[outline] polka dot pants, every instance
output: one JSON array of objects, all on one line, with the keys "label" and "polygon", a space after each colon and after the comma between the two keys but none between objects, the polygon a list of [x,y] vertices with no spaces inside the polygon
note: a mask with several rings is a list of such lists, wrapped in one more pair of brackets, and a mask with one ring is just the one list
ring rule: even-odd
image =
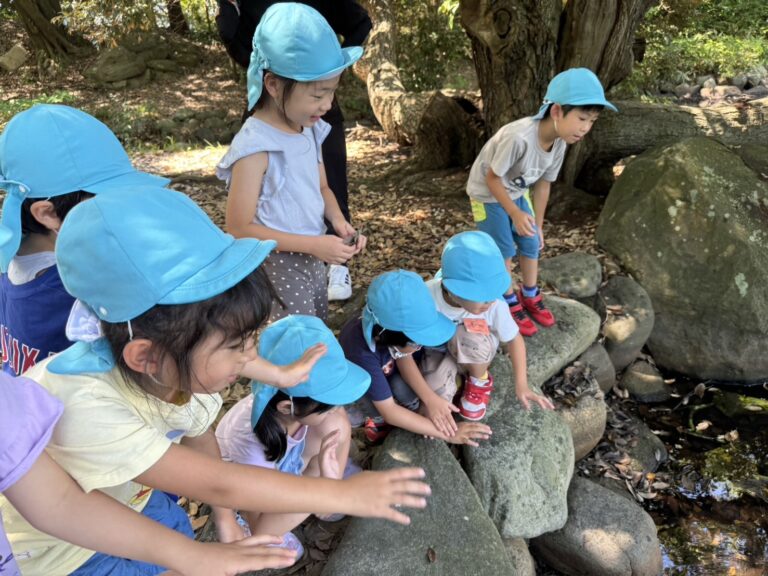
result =
[{"label": "polka dot pants", "polygon": [[272,312],[270,318],[270,323],[290,314],[300,314],[316,316],[326,321],[328,313],[326,266],[322,261],[313,256],[301,253],[287,252],[274,252],[268,256],[264,263],[264,267],[268,275],[285,307],[281,306],[279,302],[273,302]]}]

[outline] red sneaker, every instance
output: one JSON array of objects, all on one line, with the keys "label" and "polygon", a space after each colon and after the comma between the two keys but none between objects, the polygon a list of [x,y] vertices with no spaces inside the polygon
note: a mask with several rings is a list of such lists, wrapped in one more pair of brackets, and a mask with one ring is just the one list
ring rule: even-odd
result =
[{"label": "red sneaker", "polygon": [[490,393],[493,389],[489,380],[489,386],[483,387],[478,386],[471,381],[469,377],[467,377],[464,384],[464,389],[460,404],[460,414],[465,420],[478,421],[485,417],[487,405],[486,401],[490,398]]},{"label": "red sneaker", "polygon": [[545,327],[549,327],[555,324],[555,319],[550,310],[545,307],[542,297],[540,293],[534,297],[530,298],[525,297],[520,290],[518,293],[518,298],[526,312],[538,323]]},{"label": "red sneaker", "polygon": [[390,425],[382,421],[378,422],[372,418],[369,417],[365,419],[364,430],[365,435],[368,441],[374,444],[378,444],[384,440],[390,432],[392,428]]},{"label": "red sneaker", "polygon": [[520,333],[525,337],[532,336],[537,332],[537,328],[524,309],[522,304],[519,300],[517,304],[509,306],[510,312],[519,329]]},{"label": "red sneaker", "polygon": [[494,383],[493,376],[488,372],[488,382],[487,386],[478,386],[471,383],[471,377],[467,375],[464,379],[464,383],[463,390],[466,390],[471,387],[475,388],[478,392],[482,394],[483,398],[483,402],[487,407],[489,404],[491,393],[494,389]]}]

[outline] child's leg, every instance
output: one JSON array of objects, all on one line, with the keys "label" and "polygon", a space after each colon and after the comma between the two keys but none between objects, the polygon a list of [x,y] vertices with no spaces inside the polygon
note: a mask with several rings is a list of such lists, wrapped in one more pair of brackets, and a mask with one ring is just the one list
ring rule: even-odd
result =
[{"label": "child's leg", "polygon": [[510,277],[510,286],[506,294],[512,295],[515,291],[515,284],[512,272],[512,261],[517,251],[513,235],[513,226],[508,214],[499,203],[483,203],[472,201],[473,218],[478,229],[490,235],[498,246],[505,260]]},{"label": "child's leg", "polygon": [[[69,576],[90,576],[102,574],[140,574],[149,576],[163,574],[168,570],[165,568],[146,563],[108,555],[101,553],[96,553]],[[168,497],[169,495],[154,489],[148,502],[142,511],[143,515],[189,537],[194,540],[194,532],[185,511]]]},{"label": "child's leg", "polygon": [[325,266],[320,260],[310,255],[290,252],[276,252],[268,256],[264,263],[264,267],[269,277],[285,307],[274,301],[270,319],[271,323],[290,314],[302,314],[320,317],[324,321],[327,317],[327,290],[325,278]]},{"label": "child's leg", "polygon": [[492,381],[487,369],[495,355],[498,347],[498,339],[492,334],[484,334],[468,331],[462,324],[448,344],[448,352],[466,375],[460,406],[460,413],[466,419],[475,421],[482,419],[485,415],[491,392],[493,390]]},{"label": "child's leg", "polygon": [[[538,267],[540,247],[538,234],[533,237],[520,237],[518,244],[520,252],[520,265],[523,285],[519,295],[522,306],[528,314],[538,323],[546,327],[552,326],[555,322],[553,314],[544,305],[538,286]],[[521,333],[525,335],[521,327]]]}]

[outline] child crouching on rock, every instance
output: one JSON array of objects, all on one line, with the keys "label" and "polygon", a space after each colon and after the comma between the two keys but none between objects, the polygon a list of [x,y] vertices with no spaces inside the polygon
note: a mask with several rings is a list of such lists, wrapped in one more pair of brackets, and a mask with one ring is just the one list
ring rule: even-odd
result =
[{"label": "child crouching on rock", "polygon": [[456,325],[456,331],[444,350],[428,350],[423,365],[442,375],[446,381],[455,380],[458,372],[464,373],[464,383],[460,406],[460,415],[467,420],[476,421],[484,418],[493,388],[493,379],[488,370],[500,343],[505,344],[514,369],[516,396],[527,410],[532,401],[545,409],[554,409],[549,399],[532,391],[527,382],[525,343],[502,296],[509,285],[509,277],[503,257],[493,238],[484,232],[468,231],[456,235],[449,239],[442,253],[441,269],[433,280],[428,281],[427,285],[438,310]]},{"label": "child crouching on rock", "polygon": [[361,403],[361,408],[366,415],[365,432],[369,441],[376,442],[384,438],[393,426],[453,443],[477,446],[477,441],[489,438],[491,431],[487,425],[468,422],[455,422],[453,414],[459,410],[452,403],[456,390],[455,378],[446,380],[438,373],[421,372],[422,346],[441,346],[453,337],[455,330],[453,323],[436,309],[426,286],[420,276],[412,272],[400,270],[385,273],[374,279],[369,288],[362,317],[349,322],[341,331],[340,341],[347,359],[365,369],[371,375],[371,387]]},{"label": "child crouching on rock", "polygon": [[[293,475],[334,479],[341,479],[347,465],[351,436],[350,423],[342,406],[358,399],[369,387],[371,378],[367,372],[345,359],[343,351],[331,332],[319,318],[294,314],[269,325],[260,336],[259,356],[276,365],[289,365],[299,360],[306,351],[319,344],[326,345],[327,352],[312,369],[306,381],[294,387],[282,390],[261,382],[252,383],[252,394],[238,402],[224,417],[217,428],[216,435],[224,459],[233,462],[274,469]],[[297,557],[303,556],[303,546],[291,531],[309,515],[301,513],[263,513],[242,511],[251,533],[284,534],[282,547],[296,551]],[[327,521],[340,519],[340,514],[319,516]]]}]

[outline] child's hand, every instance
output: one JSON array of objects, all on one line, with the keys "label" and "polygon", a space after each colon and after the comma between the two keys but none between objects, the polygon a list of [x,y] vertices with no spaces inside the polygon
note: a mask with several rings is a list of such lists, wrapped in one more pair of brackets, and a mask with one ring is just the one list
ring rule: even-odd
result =
[{"label": "child's hand", "polygon": [[343,219],[340,219],[339,221],[332,223],[334,230],[339,237],[343,238],[345,244],[355,248],[355,254],[361,252],[365,247],[367,243],[367,237],[359,233],[350,223]]},{"label": "child's hand", "polygon": [[353,257],[359,250],[354,246],[349,246],[345,244],[343,239],[337,236],[329,235],[317,236],[313,243],[313,250],[311,254],[323,261],[330,264],[343,264]]},{"label": "child's hand", "polygon": [[342,475],[337,457],[337,450],[341,432],[337,429],[323,437],[319,451],[317,455],[319,468],[321,477],[332,479],[340,479]]},{"label": "child's hand", "polygon": [[[195,546],[195,554],[181,554],[179,567],[184,576],[233,576],[247,572],[288,567],[294,564],[296,560],[296,551],[275,547],[271,547],[281,543],[283,538],[272,536],[258,535],[246,538],[232,544],[210,543],[203,544],[194,542],[189,543]],[[166,573],[173,576],[179,576],[179,572],[174,571]]]},{"label": "child's hand", "polygon": [[279,373],[278,378],[274,385],[279,388],[289,388],[307,380],[313,367],[316,363],[327,351],[326,345],[319,343],[308,348],[298,360],[290,364],[279,367]]},{"label": "child's hand", "polygon": [[434,397],[422,402],[423,410],[424,415],[429,418],[438,431],[448,437],[454,436],[458,429],[456,422],[453,417],[453,413],[459,412],[459,408],[454,405],[450,402],[434,394]]},{"label": "child's hand", "polygon": [[526,410],[530,410],[530,402],[533,402],[539,405],[542,409],[549,410],[553,410],[554,406],[550,399],[543,395],[537,394],[527,386],[523,389],[516,390],[516,396]]},{"label": "child's hand", "polygon": [[528,237],[536,235],[536,225],[535,218],[531,215],[521,210],[520,210],[511,216],[516,231],[519,235]]},{"label": "child's hand", "polygon": [[461,421],[458,425],[458,429],[456,433],[448,438],[448,443],[459,444],[466,444],[475,447],[479,444],[474,440],[487,440],[492,433],[491,428],[487,425],[476,422]]},{"label": "child's hand", "polygon": [[346,485],[345,494],[353,506],[346,506],[344,511],[357,516],[382,518],[402,524],[410,524],[410,518],[396,509],[401,507],[422,508],[426,507],[426,498],[431,492],[429,485],[419,480],[425,476],[424,470],[420,468],[399,468],[382,472],[361,472],[341,481]]}]

